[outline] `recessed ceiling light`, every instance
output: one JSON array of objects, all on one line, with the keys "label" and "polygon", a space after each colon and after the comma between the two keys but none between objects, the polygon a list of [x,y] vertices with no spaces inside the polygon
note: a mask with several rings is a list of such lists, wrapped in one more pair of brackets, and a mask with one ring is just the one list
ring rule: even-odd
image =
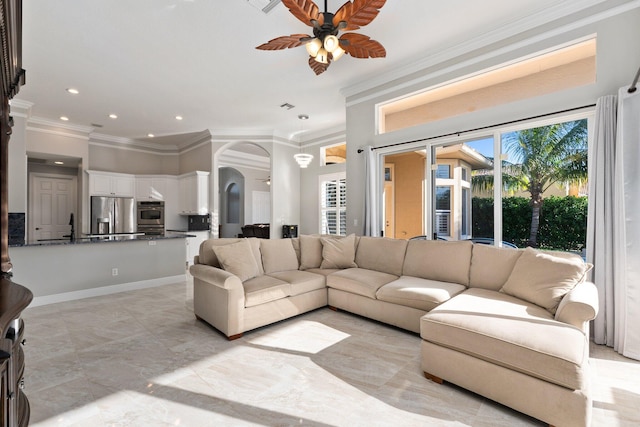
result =
[{"label": "recessed ceiling light", "polygon": [[175,119],[181,121],[179,120],[183,120],[183,117],[179,115],[175,116]]},{"label": "recessed ceiling light", "polygon": [[302,114],[298,115],[298,117],[300,120],[308,120],[309,118],[309,116],[305,114]]},{"label": "recessed ceiling light", "polygon": [[77,89],[73,88],[67,88],[66,90],[68,93],[76,95],[80,93],[79,92]]},{"label": "recessed ceiling light", "polygon": [[148,137],[153,138],[155,135],[152,133],[148,133],[147,135]]},{"label": "recessed ceiling light", "polygon": [[109,118],[113,119],[117,119],[119,117],[115,114],[109,114]]},{"label": "recessed ceiling light", "polygon": [[61,161],[54,161],[54,164],[58,165],[62,165],[65,163]]},{"label": "recessed ceiling light", "polygon": [[65,121],[69,121],[69,118],[65,116],[61,116],[60,119],[61,120]]}]

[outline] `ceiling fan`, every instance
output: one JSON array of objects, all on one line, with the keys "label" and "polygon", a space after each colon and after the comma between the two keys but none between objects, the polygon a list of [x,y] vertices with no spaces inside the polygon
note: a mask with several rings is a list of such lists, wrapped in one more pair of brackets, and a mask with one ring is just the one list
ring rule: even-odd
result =
[{"label": "ceiling fan", "polygon": [[332,61],[336,61],[345,53],[357,58],[377,58],[386,56],[385,48],[378,42],[365,35],[354,33],[345,33],[339,36],[339,31],[352,31],[368,24],[378,15],[379,11],[384,5],[387,0],[360,0],[346,1],[335,14],[327,12],[327,0],[324,1],[325,12],[320,12],[318,7],[312,0],[282,0],[282,2],[296,18],[313,28],[313,36],[302,34],[296,34],[278,37],[255,48],[262,50],[280,50],[305,45],[309,56],[309,67],[318,75],[326,71]]}]

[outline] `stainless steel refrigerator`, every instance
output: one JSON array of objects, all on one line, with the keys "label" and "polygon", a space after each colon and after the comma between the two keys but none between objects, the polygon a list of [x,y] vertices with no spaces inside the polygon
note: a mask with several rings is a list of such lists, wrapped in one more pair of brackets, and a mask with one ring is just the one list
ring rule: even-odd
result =
[{"label": "stainless steel refrigerator", "polygon": [[136,233],[136,226],[135,203],[134,198],[122,197],[113,197],[91,196],[91,234]]}]

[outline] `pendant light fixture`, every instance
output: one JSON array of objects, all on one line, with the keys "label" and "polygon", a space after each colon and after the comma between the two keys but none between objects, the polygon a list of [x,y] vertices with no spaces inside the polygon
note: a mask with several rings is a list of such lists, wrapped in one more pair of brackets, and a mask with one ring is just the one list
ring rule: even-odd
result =
[{"label": "pendant light fixture", "polygon": [[[301,152],[294,155],[294,158],[298,164],[300,168],[307,168],[313,159],[314,156],[310,154]],[[301,114],[297,117],[302,121],[309,120],[309,116],[305,114]],[[303,133],[302,124],[301,129],[300,135]],[[301,141],[299,141],[300,147],[301,145]]]}]

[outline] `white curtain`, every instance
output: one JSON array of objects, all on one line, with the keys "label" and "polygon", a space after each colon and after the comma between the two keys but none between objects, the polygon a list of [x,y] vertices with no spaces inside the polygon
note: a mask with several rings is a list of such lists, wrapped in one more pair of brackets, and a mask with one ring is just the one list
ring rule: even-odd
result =
[{"label": "white curtain", "polygon": [[596,104],[596,110],[594,132],[594,137],[589,148],[589,194],[587,248],[587,260],[595,265],[592,271],[592,281],[597,285],[600,305],[599,314],[593,323],[594,342],[612,347],[614,346],[615,305],[614,300],[614,254],[613,250],[615,237],[614,228],[615,202],[614,197],[615,159],[617,116],[617,99],[615,95],[601,97]]},{"label": "white curtain", "polygon": [[594,266],[592,279],[598,288],[600,301],[600,312],[594,323],[594,339],[596,343],[610,346],[625,356],[640,360],[640,263],[640,144],[640,93],[630,94],[625,87],[620,89],[618,97],[609,96],[599,99],[596,108],[595,140],[590,148],[590,193],[587,256]]},{"label": "white curtain", "polygon": [[365,156],[365,215],[364,234],[367,236],[380,237],[380,227],[378,205],[379,196],[377,187],[378,175],[377,161],[375,153],[371,145],[363,148]]}]

